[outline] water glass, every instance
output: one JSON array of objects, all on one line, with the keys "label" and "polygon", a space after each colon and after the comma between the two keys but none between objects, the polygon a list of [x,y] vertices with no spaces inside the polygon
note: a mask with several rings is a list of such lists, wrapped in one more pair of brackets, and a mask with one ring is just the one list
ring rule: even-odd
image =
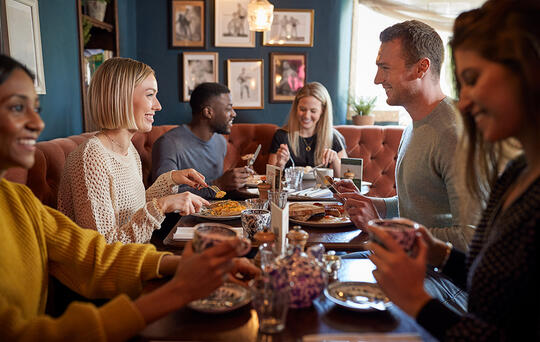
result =
[{"label": "water glass", "polygon": [[[268,198],[270,203],[273,203],[277,205],[281,209],[285,208],[287,201],[287,197],[288,193],[285,191],[268,191]],[[270,205],[269,203],[269,207],[271,207]]]},{"label": "water glass", "polygon": [[300,190],[300,185],[301,187],[304,172],[304,168],[302,167],[293,167],[285,169],[284,176],[285,174],[285,181],[289,189],[294,190]]},{"label": "water glass", "polygon": [[263,231],[265,227],[270,226],[271,214],[269,210],[259,209],[246,209],[241,212],[241,221],[243,229],[244,236],[252,240],[255,234],[259,231]]},{"label": "water glass", "polygon": [[278,333],[284,330],[285,326],[287,313],[289,305],[289,287],[287,286],[280,288],[274,287],[268,277],[264,277],[254,281],[251,287],[253,294],[253,298],[252,303],[253,307],[257,313],[259,326],[259,330],[263,333]]},{"label": "water glass", "polygon": [[245,204],[247,209],[263,209],[267,210],[269,206],[269,202],[268,199],[258,198],[250,198],[252,199],[247,199],[245,200]]}]

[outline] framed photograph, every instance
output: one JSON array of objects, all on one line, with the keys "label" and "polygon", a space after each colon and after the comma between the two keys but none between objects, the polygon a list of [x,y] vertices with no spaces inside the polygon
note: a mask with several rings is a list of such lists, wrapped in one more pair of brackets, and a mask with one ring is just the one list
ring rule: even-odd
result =
[{"label": "framed photograph", "polygon": [[26,66],[35,76],[34,84],[38,94],[46,94],[40,32],[38,0],[0,0],[0,24],[1,52],[12,57]]},{"label": "framed photograph", "polygon": [[270,87],[270,102],[292,102],[298,90],[303,87],[306,81],[306,77],[307,61],[305,53],[270,53],[270,78],[271,82]]},{"label": "framed photograph", "polygon": [[247,6],[250,0],[215,0],[215,47],[255,47],[255,32],[249,31],[247,15]]},{"label": "framed photograph", "polygon": [[194,1],[172,0],[171,5],[171,47],[205,47],[204,30],[205,26],[204,22],[205,6],[204,1]]},{"label": "framed photograph", "polygon": [[194,89],[200,84],[206,82],[218,82],[218,52],[183,52],[183,68],[182,66],[183,73],[183,87],[182,85],[183,93],[183,101],[187,102],[190,100],[190,96]]},{"label": "framed photograph", "polygon": [[233,107],[235,109],[264,109],[263,100],[263,59],[229,59],[227,62],[227,83],[232,95]]},{"label": "framed photograph", "polygon": [[270,31],[265,31],[263,34],[263,45],[268,46],[292,46],[313,47],[314,9],[275,9],[273,22]]}]

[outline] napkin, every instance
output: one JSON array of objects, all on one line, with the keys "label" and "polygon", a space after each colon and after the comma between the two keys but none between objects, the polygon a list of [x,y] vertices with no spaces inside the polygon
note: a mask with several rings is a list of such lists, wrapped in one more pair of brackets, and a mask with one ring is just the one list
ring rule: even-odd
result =
[{"label": "napkin", "polygon": [[[195,228],[193,227],[177,227],[177,229],[173,236],[173,240],[191,240],[193,237],[194,232]],[[231,227],[236,233],[238,236],[242,237],[243,235],[243,231],[242,227]]]},{"label": "napkin", "polygon": [[361,333],[357,334],[327,334],[305,335],[302,340],[304,342],[399,342],[421,342],[422,340],[419,335],[408,333]]}]

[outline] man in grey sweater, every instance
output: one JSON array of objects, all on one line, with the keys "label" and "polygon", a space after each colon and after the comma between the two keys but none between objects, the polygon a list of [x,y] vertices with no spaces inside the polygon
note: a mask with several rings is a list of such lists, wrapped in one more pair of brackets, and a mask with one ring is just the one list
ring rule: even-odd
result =
[{"label": "man in grey sweater", "polygon": [[[377,218],[405,217],[424,225],[437,237],[451,242],[458,248],[466,251],[474,230],[466,225],[476,222],[466,222],[476,215],[464,215],[464,205],[468,198],[457,172],[455,151],[457,144],[457,112],[453,100],[444,95],[440,86],[440,72],[444,54],[442,39],[430,26],[415,20],[394,25],[384,30],[380,35],[381,44],[376,63],[378,67],[374,82],[383,86],[386,92],[388,105],[402,105],[412,118],[412,124],[405,128],[399,147],[396,168],[396,184],[397,196],[389,198],[372,198],[354,194],[348,194],[347,208],[350,216],[358,227],[363,227],[370,219]],[[354,190],[348,182],[341,182],[342,191]],[[479,208],[474,206],[469,209],[479,212]]]},{"label": "man in grey sweater", "polygon": [[[181,125],[169,131],[163,135],[153,144],[152,155],[152,176],[155,180],[160,175],[169,171],[174,170],[191,168],[195,169],[205,176],[207,183],[216,185],[223,190],[233,190],[243,187],[251,174],[249,170],[244,167],[231,169],[223,172],[223,164],[227,149],[227,143],[222,134],[229,134],[236,114],[232,106],[232,101],[230,90],[224,85],[217,83],[202,83],[195,88],[191,95],[190,104],[192,111],[192,121],[188,124]],[[179,188],[179,192],[188,190],[206,198],[213,198],[215,194],[209,189],[196,190],[185,186]]]}]

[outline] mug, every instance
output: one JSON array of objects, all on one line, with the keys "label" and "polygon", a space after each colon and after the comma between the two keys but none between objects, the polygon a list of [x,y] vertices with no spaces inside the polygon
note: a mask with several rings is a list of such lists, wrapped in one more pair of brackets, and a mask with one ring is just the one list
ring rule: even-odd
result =
[{"label": "mug", "polygon": [[240,243],[237,247],[237,255],[240,256],[247,254],[251,248],[251,244],[249,240],[245,238],[238,237],[235,231],[231,229],[232,227],[224,224],[207,222],[209,223],[201,223],[194,226],[193,249],[195,253],[202,253],[204,250],[227,240],[239,239]]},{"label": "mug", "polygon": [[[415,242],[416,234],[416,229],[420,227],[420,224],[404,218],[395,218],[391,219],[377,219],[368,221],[368,226],[382,228],[392,236],[399,244],[404,249],[407,254],[412,255],[416,254]],[[369,233],[370,239],[384,246],[381,241],[379,241],[377,237],[370,232]]]},{"label": "mug", "polygon": [[263,231],[266,227],[270,226],[271,214],[270,210],[260,209],[246,209],[241,212],[241,221],[243,229],[244,235],[248,237],[249,239],[253,239],[255,234],[259,231]]}]

